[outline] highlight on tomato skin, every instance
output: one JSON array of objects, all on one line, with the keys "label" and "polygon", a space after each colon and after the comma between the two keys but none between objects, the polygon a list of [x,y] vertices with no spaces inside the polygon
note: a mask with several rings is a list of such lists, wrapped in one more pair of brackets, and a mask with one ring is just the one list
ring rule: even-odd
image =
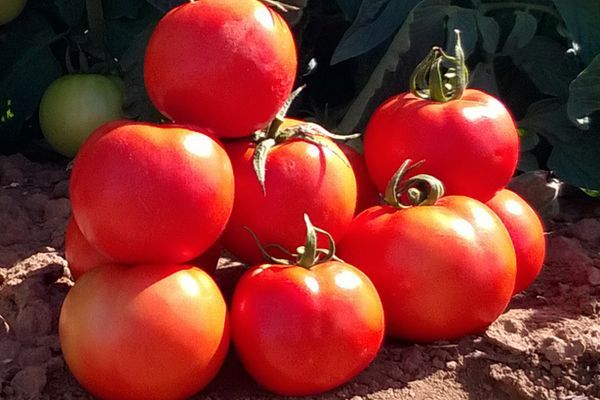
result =
[{"label": "highlight on tomato skin", "polygon": [[486,203],[502,221],[509,233],[516,252],[516,264],[517,270],[515,287],[513,294],[516,294],[524,290],[532,284],[541,271],[545,257],[546,246],[543,223],[536,212],[524,199],[514,192],[507,189],[502,189],[493,198]]},{"label": "highlight on tomato skin", "polygon": [[144,265],[126,266],[108,263],[84,274],[68,293],[62,306],[59,321],[59,337],[64,358],[69,369],[82,386],[94,395],[107,400],[173,400],[186,399],[204,388],[214,377],[222,365],[229,346],[229,319],[225,302],[216,284],[208,274],[199,268],[183,265]]}]

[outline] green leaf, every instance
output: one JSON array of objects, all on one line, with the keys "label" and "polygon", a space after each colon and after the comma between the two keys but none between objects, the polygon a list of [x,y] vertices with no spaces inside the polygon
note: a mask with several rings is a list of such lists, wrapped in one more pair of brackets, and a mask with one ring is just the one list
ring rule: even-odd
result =
[{"label": "green leaf", "polygon": [[525,172],[528,171],[532,171],[539,170],[540,168],[538,161],[536,157],[533,153],[527,151],[520,153],[517,168],[517,170]]},{"label": "green leaf", "polygon": [[135,37],[145,31],[147,27],[155,24],[160,18],[162,14],[152,7],[146,4],[141,10],[138,18],[134,19],[123,18],[107,20],[106,27],[107,41],[110,53],[114,57],[120,59],[131,44]]},{"label": "green leaf", "polygon": [[142,8],[146,4],[145,0],[102,0],[104,15],[106,19],[112,19],[125,18],[134,19],[138,17],[140,13]]},{"label": "green leaf", "polygon": [[499,93],[497,81],[494,70],[494,67],[492,63],[488,63],[480,62],[476,66],[470,73],[470,78],[469,87],[479,89],[484,91],[496,97],[499,97]]},{"label": "green leaf", "polygon": [[157,9],[163,13],[165,13],[178,6],[188,1],[184,0],[147,0],[147,2]]},{"label": "green leaf", "polygon": [[486,52],[490,54],[495,54],[496,50],[499,40],[500,34],[500,29],[499,25],[494,18],[484,16],[481,12],[476,14],[477,25],[482,38],[483,44],[483,48]]},{"label": "green leaf", "polygon": [[360,131],[365,122],[378,105],[391,95],[397,93],[398,87],[406,87],[411,73],[416,66],[429,51],[433,45],[439,45],[445,35],[445,29],[440,23],[450,12],[450,0],[422,0],[411,12],[404,22],[364,86],[349,108],[336,130],[347,133]]},{"label": "green leaf", "polygon": [[565,47],[551,38],[543,36],[534,36],[530,42],[525,46],[517,50],[513,56],[512,59],[516,66],[527,73],[529,77],[541,93],[553,96],[565,98],[568,96],[570,82],[576,77],[580,69],[576,58],[568,54]]},{"label": "green leaf", "polygon": [[571,35],[571,38],[577,45],[576,49],[586,64],[590,63],[595,56],[600,53],[600,1],[596,0],[552,0],[565,22],[567,28]]},{"label": "green leaf", "polygon": [[600,147],[600,131],[583,132],[571,123],[567,117],[566,111],[567,107],[557,99],[545,99],[532,104],[529,108],[526,115],[519,123],[520,127],[538,134],[546,138],[553,147],[552,151],[548,160],[548,165],[560,179],[578,187],[594,190],[600,189],[600,158],[597,151]]},{"label": "green leaf", "polygon": [[503,48],[503,52],[509,55],[528,44],[533,38],[537,30],[538,22],[535,17],[527,12],[520,11],[516,11],[515,23],[512,30],[506,40]]},{"label": "green leaf", "polygon": [[567,106],[567,110],[570,120],[582,129],[589,129],[590,119],[589,115],[596,111],[600,110],[600,55],[597,55],[592,61],[571,83],[569,87],[569,96]]},{"label": "green leaf", "polygon": [[367,0],[363,1],[356,18],[351,26],[345,33],[335,50],[330,61],[332,65],[365,53],[372,49],[390,37],[401,25],[412,8],[419,3],[419,0]]},{"label": "green leaf", "polygon": [[85,6],[85,0],[55,0],[54,4],[57,9],[59,14],[64,22],[71,27],[77,26],[81,21],[84,14]]},{"label": "green leaf", "polygon": [[448,9],[447,32],[446,38],[447,38],[445,49],[452,54],[452,49],[454,49],[456,44],[456,36],[453,31],[457,29],[461,31],[461,38],[463,50],[466,58],[467,58],[473,53],[478,39],[477,22],[476,17],[479,11],[472,9],[468,9],[454,6]]},{"label": "green leaf", "polygon": [[[337,0],[337,3],[344,15],[347,20],[352,21],[355,19],[358,14],[360,7],[364,0]],[[364,1],[370,1],[366,0]]]},{"label": "green leaf", "polygon": [[49,84],[62,74],[61,66],[48,46],[64,35],[56,34],[50,25],[43,17],[36,13],[29,13],[19,20],[19,24],[12,24],[3,32],[3,36],[0,42],[0,80],[0,141],[6,141],[14,143],[21,141],[18,137],[23,123],[34,115],[43,94]]}]

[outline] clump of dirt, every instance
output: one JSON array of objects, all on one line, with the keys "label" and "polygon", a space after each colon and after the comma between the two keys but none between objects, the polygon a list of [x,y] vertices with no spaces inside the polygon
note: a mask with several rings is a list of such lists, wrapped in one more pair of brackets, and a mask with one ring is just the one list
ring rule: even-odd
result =
[{"label": "clump of dirt", "polygon": [[[546,264],[540,277],[525,293],[515,296],[509,308],[486,332],[454,342],[441,342],[425,345],[388,340],[374,363],[350,383],[328,393],[311,398],[324,400],[341,399],[429,399],[600,399],[600,203],[580,196],[563,200],[560,214],[548,225]],[[70,374],[62,357],[57,332],[57,322],[61,304],[72,283],[64,256],[64,233],[69,212],[67,165],[33,163],[19,155],[0,157],[0,398],[9,400],[44,399],[93,399]],[[257,386],[244,371],[232,350],[220,374],[206,389],[193,398],[198,400],[278,399]],[[244,267],[223,256],[216,276],[226,296],[230,295]]]}]

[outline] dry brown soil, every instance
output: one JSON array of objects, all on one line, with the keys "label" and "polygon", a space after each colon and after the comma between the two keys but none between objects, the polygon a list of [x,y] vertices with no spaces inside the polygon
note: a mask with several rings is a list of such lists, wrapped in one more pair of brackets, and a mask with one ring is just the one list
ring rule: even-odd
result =
[{"label": "dry brown soil", "polygon": [[[576,197],[565,200],[559,216],[547,224],[548,254],[543,273],[530,289],[514,298],[509,308],[484,334],[467,337],[459,341],[421,345],[388,340],[373,365],[348,384],[314,399],[472,399],[600,399],[600,201]],[[69,212],[68,185],[65,165],[32,163],[20,155],[0,157],[0,399],[92,399],[70,374],[62,358],[57,333],[57,320],[61,304],[72,283],[64,257],[64,229]],[[232,350],[218,378],[193,399],[277,399],[253,383],[241,367]],[[217,277],[225,293],[229,295],[243,267],[222,258]]]}]

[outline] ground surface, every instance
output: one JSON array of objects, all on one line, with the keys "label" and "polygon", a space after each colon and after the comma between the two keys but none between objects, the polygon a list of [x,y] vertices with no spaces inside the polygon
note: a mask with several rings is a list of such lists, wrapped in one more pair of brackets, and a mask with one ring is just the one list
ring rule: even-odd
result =
[{"label": "ground surface", "polygon": [[[600,202],[574,198],[564,204],[556,222],[548,223],[548,257],[543,272],[535,284],[524,294],[516,297],[505,314],[482,335],[468,337],[458,342],[421,345],[388,341],[373,365],[351,382],[315,399],[447,399],[600,399]],[[64,165],[33,163],[18,155],[0,158],[0,399],[92,399],[68,372],[61,355],[57,332],[57,322],[60,306],[71,284],[63,255],[65,223],[69,214],[68,183]],[[276,398],[261,390],[243,371],[234,355],[230,354],[225,366],[214,382],[193,399],[272,399]],[[218,279],[227,295],[243,268],[223,259]]]}]

